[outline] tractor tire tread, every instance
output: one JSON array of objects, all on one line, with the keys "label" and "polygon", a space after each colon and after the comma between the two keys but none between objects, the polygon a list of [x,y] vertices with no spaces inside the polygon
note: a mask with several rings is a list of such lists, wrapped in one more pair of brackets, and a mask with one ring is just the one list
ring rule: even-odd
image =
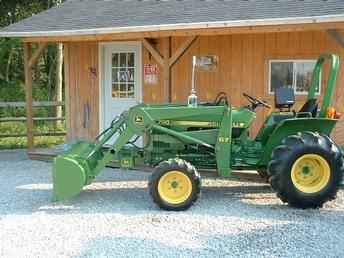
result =
[{"label": "tractor tire tread", "polygon": [[[281,201],[287,203],[291,206],[299,208],[321,208],[325,202],[335,199],[341,182],[342,182],[344,173],[344,167],[341,150],[328,136],[312,132],[305,132],[285,138],[279,146],[273,151],[271,160],[268,165],[268,172],[270,185],[276,192]],[[290,173],[293,162],[299,157],[308,153],[315,153],[325,158],[328,162],[331,168],[331,178],[326,188],[310,197],[305,195],[297,190],[290,179],[290,175],[286,176],[287,173]]]}]

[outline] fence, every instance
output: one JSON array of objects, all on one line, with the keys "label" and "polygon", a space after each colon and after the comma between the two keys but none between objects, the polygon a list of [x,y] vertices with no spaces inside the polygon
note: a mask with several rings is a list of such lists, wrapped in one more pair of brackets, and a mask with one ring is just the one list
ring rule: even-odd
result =
[{"label": "fence", "polygon": [[[44,101],[40,101],[38,102],[33,102],[33,107],[52,107],[65,106],[64,102]],[[25,102],[0,102],[0,108],[16,108],[20,107],[23,108],[27,107]],[[34,132],[33,136],[62,136],[66,135],[66,132],[62,132],[50,131],[48,132]],[[26,122],[28,118],[24,117],[7,117],[5,118],[0,118],[0,124],[4,122]],[[33,121],[63,121],[66,119],[63,117],[35,117],[34,116]],[[21,134],[17,133],[19,134],[0,134],[0,138],[21,137],[27,137],[27,134]]]}]

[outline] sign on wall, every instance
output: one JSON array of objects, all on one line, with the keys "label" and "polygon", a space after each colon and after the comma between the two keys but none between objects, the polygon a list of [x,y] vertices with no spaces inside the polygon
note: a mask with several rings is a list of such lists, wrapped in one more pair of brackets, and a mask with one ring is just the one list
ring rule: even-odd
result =
[{"label": "sign on wall", "polygon": [[147,84],[153,84],[153,85],[158,83],[158,65],[156,64],[145,64],[144,67],[144,83]]}]

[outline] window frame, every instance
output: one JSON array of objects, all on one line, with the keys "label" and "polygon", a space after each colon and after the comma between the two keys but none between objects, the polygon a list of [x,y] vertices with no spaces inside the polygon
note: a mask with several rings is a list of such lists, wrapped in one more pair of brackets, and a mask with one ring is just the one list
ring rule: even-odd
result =
[{"label": "window frame", "polygon": [[[271,82],[272,64],[273,62],[288,63],[293,63],[293,85],[294,94],[297,96],[307,96],[308,94],[308,92],[298,92],[296,89],[296,82],[297,78],[296,73],[296,69],[297,65],[294,64],[308,62],[314,62],[316,65],[317,60],[315,59],[269,59],[268,70],[269,68],[268,77],[268,91],[269,95],[273,95],[276,93],[271,91]],[[320,96],[321,94],[322,76],[320,75],[319,85],[318,88],[318,92],[316,92],[316,96]]]}]

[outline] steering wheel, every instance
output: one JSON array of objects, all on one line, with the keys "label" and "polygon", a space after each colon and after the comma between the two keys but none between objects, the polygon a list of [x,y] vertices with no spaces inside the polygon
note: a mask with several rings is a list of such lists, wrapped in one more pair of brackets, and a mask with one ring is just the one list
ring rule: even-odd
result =
[{"label": "steering wheel", "polygon": [[229,103],[228,100],[227,94],[224,92],[220,92],[216,97],[214,101],[215,106],[216,105],[220,105],[222,103],[227,105],[227,107]]},{"label": "steering wheel", "polygon": [[243,93],[243,96],[247,98],[247,99],[252,105],[252,110],[254,110],[259,106],[261,106],[269,109],[272,107],[264,101],[257,98],[251,96],[245,93]]}]

